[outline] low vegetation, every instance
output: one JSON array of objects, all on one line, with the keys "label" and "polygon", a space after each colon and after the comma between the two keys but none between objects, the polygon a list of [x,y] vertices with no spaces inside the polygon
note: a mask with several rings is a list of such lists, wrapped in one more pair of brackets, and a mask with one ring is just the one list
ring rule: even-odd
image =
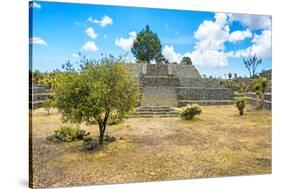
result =
[{"label": "low vegetation", "polygon": [[236,102],[236,106],[239,111],[240,116],[242,116],[244,114],[244,110],[246,105],[246,98],[244,97],[239,97],[241,98],[237,98]]},{"label": "low vegetation", "polygon": [[89,135],[91,133],[87,132],[79,127],[63,126],[56,130],[51,134],[47,137],[47,140],[54,142],[71,142],[77,140],[82,140],[84,137]]},{"label": "low vegetation", "polygon": [[85,138],[92,137],[88,141],[89,146],[84,146],[85,141],[77,140],[70,142],[52,143],[45,140],[48,134],[60,129],[61,122],[59,114],[54,111],[47,117],[43,109],[38,109],[33,112],[32,126],[33,140],[32,151],[34,175],[33,179],[35,187],[61,187],[77,185],[134,182],[155,181],[177,179],[184,179],[242,175],[271,174],[271,112],[266,110],[256,110],[253,106],[247,105],[244,110],[246,113],[240,117],[235,106],[228,106],[201,106],[203,114],[195,121],[186,121],[177,117],[161,118],[131,118],[108,128],[105,135],[107,141],[106,135],[115,136],[117,140],[106,145],[100,150],[85,151],[85,148],[94,148],[98,141],[99,130],[97,124],[88,125],[84,124],[79,125],[82,129],[92,133]]},{"label": "low vegetation", "polygon": [[200,115],[202,111],[200,106],[196,104],[190,104],[192,105],[188,105],[180,109],[180,115],[183,119],[188,120],[192,120],[196,115]]}]

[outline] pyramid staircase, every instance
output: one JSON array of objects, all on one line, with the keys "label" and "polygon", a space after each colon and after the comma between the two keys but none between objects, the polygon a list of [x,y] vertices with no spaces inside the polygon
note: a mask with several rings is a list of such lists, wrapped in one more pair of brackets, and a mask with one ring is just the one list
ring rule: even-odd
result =
[{"label": "pyramid staircase", "polygon": [[[142,86],[142,96],[140,106],[135,109],[135,111],[130,114],[130,117],[165,117],[176,116],[179,114],[175,111],[175,107],[180,107],[195,103],[201,105],[222,105],[233,104],[233,94],[232,90],[224,88],[220,85],[218,80],[214,79],[203,79],[198,72],[195,73],[196,69],[195,67],[180,65],[147,64],[145,73],[142,73],[140,79]],[[177,70],[178,69],[187,69],[183,71]],[[186,75],[181,73],[188,73],[191,75]],[[175,70],[171,70],[172,67]]]}]

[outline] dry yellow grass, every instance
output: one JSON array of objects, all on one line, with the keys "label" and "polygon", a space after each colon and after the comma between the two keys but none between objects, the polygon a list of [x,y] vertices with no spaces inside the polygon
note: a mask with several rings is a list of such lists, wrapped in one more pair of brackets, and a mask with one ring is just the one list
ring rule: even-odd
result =
[{"label": "dry yellow grass", "polygon": [[[93,152],[84,152],[81,141],[69,143],[54,144],[45,140],[47,135],[62,125],[58,115],[54,111],[48,117],[41,108],[33,112],[33,161],[34,187],[58,186],[134,182],[211,177],[257,174],[271,174],[271,111],[256,111],[250,108],[246,112],[244,116],[239,116],[236,108],[232,106],[211,106],[202,108],[202,115],[191,121],[185,121],[178,118],[131,118],[118,125],[108,127],[107,134],[122,138],[104,147],[101,151]],[[98,131],[96,125],[83,125],[82,128],[91,132],[92,137],[97,137]]]}]

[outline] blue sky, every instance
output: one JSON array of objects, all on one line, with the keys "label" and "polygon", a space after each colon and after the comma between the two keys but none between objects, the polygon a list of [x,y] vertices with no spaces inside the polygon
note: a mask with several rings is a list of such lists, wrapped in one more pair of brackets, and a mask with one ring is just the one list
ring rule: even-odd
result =
[{"label": "blue sky", "polygon": [[32,45],[32,55],[33,70],[51,71],[62,66],[67,60],[74,61],[78,61],[77,54],[80,52],[88,57],[95,58],[99,58],[102,54],[112,54],[116,56],[127,53],[127,59],[133,61],[135,60],[130,51],[130,48],[137,32],[141,31],[148,24],[152,30],[158,34],[162,44],[162,54],[171,62],[179,62],[183,56],[190,56],[194,64],[199,70],[201,74],[221,76],[228,72],[237,73],[240,75],[248,75],[243,63],[243,58],[247,58],[255,54],[263,59],[263,64],[259,67],[258,71],[271,68],[271,17],[250,15],[187,11],[145,8],[141,8],[95,5],[85,4],[42,2],[34,2],[30,7],[32,23],[30,41],[30,45]]}]

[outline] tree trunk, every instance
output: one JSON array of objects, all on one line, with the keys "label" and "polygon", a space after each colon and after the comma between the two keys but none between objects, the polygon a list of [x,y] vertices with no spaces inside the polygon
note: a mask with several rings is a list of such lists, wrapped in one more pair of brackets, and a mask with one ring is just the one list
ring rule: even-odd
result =
[{"label": "tree trunk", "polygon": [[103,145],[103,141],[104,133],[101,129],[100,131],[99,142],[100,145]]},{"label": "tree trunk", "polygon": [[239,109],[239,113],[241,117],[244,113],[244,109]]},{"label": "tree trunk", "polygon": [[260,104],[259,95],[256,95],[256,110],[259,110],[260,106]]},{"label": "tree trunk", "polygon": [[99,123],[99,129],[100,133],[99,138],[99,144],[102,145],[103,145],[104,132],[103,125],[102,123]]},{"label": "tree trunk", "polygon": [[264,93],[262,93],[261,98],[261,102],[260,109],[263,109],[264,107],[264,95],[265,97]]},{"label": "tree trunk", "polygon": [[100,133],[99,138],[99,144],[102,145],[103,145],[103,141],[104,135],[106,128],[107,121],[110,113],[110,110],[109,110],[107,111],[106,111],[105,115],[104,120],[100,120],[98,121],[99,125],[99,129]]}]

